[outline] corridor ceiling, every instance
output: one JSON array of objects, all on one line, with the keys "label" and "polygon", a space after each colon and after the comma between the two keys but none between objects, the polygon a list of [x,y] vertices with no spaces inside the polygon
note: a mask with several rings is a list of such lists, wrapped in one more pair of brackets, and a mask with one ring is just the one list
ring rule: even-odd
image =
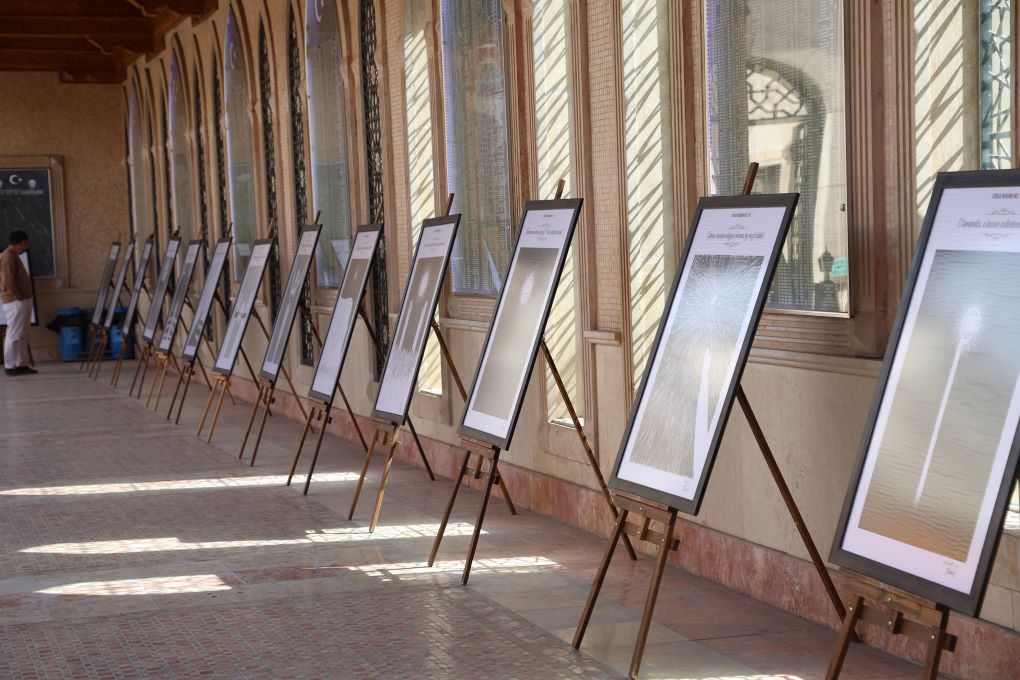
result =
[{"label": "corridor ceiling", "polygon": [[152,55],[163,50],[165,33],[184,19],[199,20],[215,10],[218,0],[0,0],[0,71],[56,71],[63,82],[86,83],[120,83],[126,78],[126,67],[140,55]]}]

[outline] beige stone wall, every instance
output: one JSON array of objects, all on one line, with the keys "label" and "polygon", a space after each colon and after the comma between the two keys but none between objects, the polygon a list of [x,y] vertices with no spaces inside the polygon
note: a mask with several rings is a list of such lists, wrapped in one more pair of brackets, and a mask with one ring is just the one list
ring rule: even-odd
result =
[{"label": "beige stone wall", "polygon": [[[123,242],[129,235],[128,189],[124,153],[124,101],[122,88],[115,85],[83,85],[61,84],[55,73],[0,73],[0,154],[15,156],[61,156],[63,163],[64,197],[68,259],[68,278],[57,283],[37,281],[37,293],[40,321],[45,324],[63,307],[78,306],[91,309],[95,301],[96,289],[111,242],[119,237]],[[31,343],[37,359],[54,356],[60,340],[56,334],[40,326],[31,330]]]}]

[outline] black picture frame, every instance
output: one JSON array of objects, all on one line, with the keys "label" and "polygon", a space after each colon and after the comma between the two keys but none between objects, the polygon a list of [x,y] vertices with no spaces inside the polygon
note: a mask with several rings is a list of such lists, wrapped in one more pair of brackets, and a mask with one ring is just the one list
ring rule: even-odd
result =
[{"label": "black picture frame", "polygon": [[101,323],[113,278],[115,268],[121,246],[120,241],[116,241],[111,244],[101,277],[96,301],[90,322],[92,326],[98,328]]},{"label": "black picture frame", "polygon": [[[348,290],[348,283],[352,284],[351,288],[356,297],[350,296],[360,305],[378,252],[378,248],[383,236],[383,223],[370,225],[362,225],[357,231],[352,242],[351,257],[346,268],[330,320],[327,333],[323,340],[323,348],[315,368],[308,393],[309,397],[317,399],[328,405],[332,404],[335,394],[335,387],[344,366],[358,316],[357,306],[352,311],[352,315],[343,330],[343,337],[332,338],[333,325],[339,311],[340,302],[343,291]],[[336,373],[325,376],[332,379],[331,383],[334,387],[329,395],[315,388],[316,379],[319,375],[324,357],[331,347],[335,347],[339,354]],[[348,281],[352,274],[354,255],[358,250],[359,239],[370,239],[370,254],[364,258],[367,262],[359,281]]]},{"label": "black picture frame", "polygon": [[226,264],[231,243],[231,237],[218,241],[214,248],[209,267],[206,273],[204,285],[195,308],[195,315],[181,354],[182,358],[186,360],[192,360],[196,358],[215,297],[221,283],[223,270]]},{"label": "black picture frame", "polygon": [[[539,347],[544,338],[545,330],[577,224],[583,202],[582,198],[538,200],[529,201],[525,204],[518,227],[513,253],[507,269],[506,276],[485,339],[465,406],[458,433],[492,445],[504,450],[510,447],[537,358]],[[541,313],[536,335],[530,347],[522,348],[528,352],[524,357],[524,378],[519,388],[508,385],[508,389],[518,389],[512,398],[512,403],[507,432],[504,436],[466,425],[466,421],[486,366],[485,361],[495,336],[494,331],[506,302],[505,297],[512,284],[511,278],[520,256],[525,223],[529,213],[552,210],[571,210],[572,214],[562,247],[557,250],[556,259],[551,278],[548,298]]]},{"label": "black picture frame", "polygon": [[1020,169],[938,173],[918,239],[886,350],[858,453],[839,518],[829,558],[831,562],[943,605],[969,616],[975,616],[981,607],[1002,533],[1002,527],[1010,496],[1020,473],[1020,431],[1016,427],[1002,477],[994,499],[991,515],[983,533],[983,542],[970,590],[966,593],[847,550],[843,548],[852,511],[857,498],[879,415],[882,410],[892,371],[915,295],[921,293],[920,305],[924,292],[916,289],[944,192],[949,189],[986,188],[1004,187],[1020,195]]},{"label": "black picture frame", "polygon": [[135,241],[129,241],[125,247],[125,251],[112,293],[103,323],[103,328],[108,331],[112,327],[113,319],[115,315],[118,302],[126,280],[127,272],[132,262],[135,245]]},{"label": "black picture frame", "polygon": [[[698,514],[728,421],[736,393],[767,297],[799,197],[797,193],[703,197],[699,199],[681,257],[665,305],[651,349],[611,474],[609,487],[658,502],[692,516]],[[650,373],[661,349],[663,334],[671,316],[681,280],[690,258],[690,251],[705,210],[763,208],[783,208],[785,211],[765,268],[765,274],[753,302],[750,321],[739,346],[736,363],[728,381],[719,418],[712,435],[706,459],[694,493],[690,499],[649,486],[618,477],[649,382]]]},{"label": "black picture frame", "polygon": [[433,291],[430,291],[430,298],[427,302],[427,320],[433,319],[450,264],[451,255],[456,240],[461,217],[460,213],[424,220],[412,260],[412,264],[402,297],[397,322],[394,327],[394,336],[384,365],[376,398],[373,403],[372,418],[400,426],[404,424],[415,391],[430,328],[426,328],[423,339],[418,349],[410,383],[404,400],[402,412],[390,412],[377,406],[385,385],[387,373],[397,343],[396,338],[400,330],[403,317],[408,313],[412,285],[419,261],[422,244],[431,228],[452,225],[452,231],[443,258],[442,269]]},{"label": "black picture frame", "polygon": [[[275,242],[275,237],[255,241],[248,259],[246,269],[227,323],[227,328],[212,369],[219,374],[228,376],[232,375],[247,329],[255,302],[262,285],[262,281],[269,262],[269,254]],[[261,248],[266,254],[260,258],[255,257],[256,251]],[[233,343],[230,336],[233,329],[236,333],[237,342]],[[240,324],[236,330],[231,328],[234,323]]]},{"label": "black picture frame", "polygon": [[204,239],[195,239],[188,242],[185,251],[185,255],[161,334],[156,345],[156,351],[167,354],[171,352],[176,331],[197,265],[204,246]]},{"label": "black picture frame", "polygon": [[[315,256],[322,227],[318,224],[304,226],[301,230],[283,293],[260,370],[260,376],[271,381],[276,381],[283,362],[297,310],[302,298],[303,289]],[[272,365],[268,365],[271,359],[274,359],[275,371]],[[308,248],[307,252],[301,251]]]},{"label": "black picture frame", "polygon": [[133,276],[131,293],[121,326],[122,337],[126,337],[131,331],[140,297],[140,293],[144,285],[144,279],[147,271],[151,264],[152,254],[154,246],[154,238],[150,235],[144,243],[139,261]]},{"label": "black picture frame", "polygon": [[168,242],[167,246],[147,312],[142,334],[142,338],[150,344],[154,343],[155,334],[163,308],[164,301],[175,266],[177,256],[181,242],[179,238],[171,238]]}]

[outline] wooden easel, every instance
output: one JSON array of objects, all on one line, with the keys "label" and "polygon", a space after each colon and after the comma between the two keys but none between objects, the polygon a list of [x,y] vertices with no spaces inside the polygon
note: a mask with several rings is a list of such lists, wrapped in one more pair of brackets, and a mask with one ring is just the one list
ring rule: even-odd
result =
[{"label": "wooden easel", "polygon": [[[173,355],[173,344],[176,340],[177,329],[175,328],[174,339],[171,343],[171,349],[164,355],[156,351],[160,359],[160,373],[153,411],[158,411],[165,381],[171,362],[179,377],[167,416],[167,420],[169,420],[182,381],[186,372],[192,373],[197,359],[197,352],[195,359],[186,363],[179,363]],[[183,326],[185,339],[190,334],[190,328],[184,319],[180,318],[178,322],[178,328]],[[197,362],[206,383],[210,383],[209,377],[201,362]],[[194,314],[195,308],[186,297],[184,303]],[[207,338],[202,337],[211,353],[212,348]],[[193,316],[192,325],[198,321]],[[232,403],[234,397],[230,394]]]},{"label": "wooden easel", "polygon": [[[326,426],[332,423],[331,409],[333,401],[319,402],[313,404],[306,420],[304,430],[298,446],[286,484],[290,486],[309,431],[313,429],[313,422],[322,422],[318,435],[316,445],[304,486],[303,495],[307,495],[321,448]],[[333,392],[339,392],[363,448],[367,453],[369,449],[355,413],[340,383],[339,374]],[[363,320],[378,357],[384,358],[380,343],[364,310],[363,304],[364,294],[358,304],[358,316]],[[435,481],[435,477],[409,414],[407,422],[421,459],[431,482]],[[381,219],[377,214],[376,223]],[[319,340],[320,348],[323,342]]]},{"label": "wooden easel", "polygon": [[[190,384],[195,372],[194,367],[196,363],[201,370],[206,383],[212,389],[213,383],[209,378],[196,351],[195,357],[184,363],[178,378],[167,415],[168,421],[177,402],[177,396],[183,385],[183,391],[176,416],[174,420],[175,424],[179,423]],[[227,308],[218,291],[214,293],[213,298],[223,313],[225,318],[230,319]],[[239,352],[250,374],[254,376],[254,371],[246,354],[243,347],[239,347]],[[202,336],[211,357],[215,358],[217,354],[208,338]],[[230,399],[232,404],[237,404],[227,384],[225,393]]]},{"label": "wooden easel", "polygon": [[[123,363],[128,347],[128,333],[122,333],[123,337],[110,384],[113,388],[117,387]],[[140,286],[143,291],[149,292],[144,279],[144,271],[149,267],[151,259],[151,252],[139,268],[133,264],[134,275],[132,281],[132,296],[135,286]],[[135,325],[141,321],[138,317],[136,300],[136,308],[131,311],[132,317],[127,325],[128,330],[136,345],[139,335],[135,331]],[[133,390],[134,383],[133,381],[129,396]],[[147,241],[152,239],[151,235]]]},{"label": "wooden easel", "polygon": [[946,631],[950,612],[948,607],[880,584],[864,576],[853,574],[848,576],[848,584],[854,594],[846,614],[827,671],[826,680],[835,680],[839,678],[846,655],[854,637],[857,624],[862,623],[883,628],[892,635],[901,635],[922,643],[927,647],[921,677],[925,680],[937,680],[942,652],[954,652],[958,638]]},{"label": "wooden easel", "polygon": [[[678,509],[619,492],[613,492],[613,496],[623,510],[617,518],[617,524],[596,574],[573,639],[573,648],[579,649],[615,549],[616,544],[622,536],[627,534],[643,540],[648,536],[660,547],[649,589],[629,671],[631,677],[636,676],[639,670],[661,581],[669,552],[676,550],[679,544],[673,537]],[[805,523],[742,387],[738,383],[735,395],[773,479],[795,524],[837,615],[841,620],[845,619],[846,610]],[[750,195],[758,167],[758,163],[750,163],[742,193]],[[664,528],[658,532],[650,532],[648,528],[651,521],[659,522]],[[639,525],[627,524],[629,514],[641,516]]]},{"label": "wooden easel", "polygon": [[[500,452],[497,447],[470,437],[461,437],[461,447],[467,451],[431,551],[428,563],[432,567],[436,558],[462,482],[467,473],[467,463],[472,452],[480,456],[474,475],[477,480],[481,470],[483,460],[490,460],[490,479],[487,483],[462,575],[462,585],[467,583],[488,501],[491,494],[491,483],[498,483],[505,492],[503,478],[496,470]],[[572,401],[562,379],[547,343],[544,338],[540,342],[540,348],[570,416],[574,430],[578,437],[604,497],[614,518],[618,518],[618,511]],[[637,555],[628,537],[623,536],[624,544],[630,558],[636,561]],[[557,182],[554,199],[561,199],[565,185],[565,178]],[[466,392],[458,380],[462,399],[467,403]],[[445,343],[441,342],[441,346],[446,353]]]}]

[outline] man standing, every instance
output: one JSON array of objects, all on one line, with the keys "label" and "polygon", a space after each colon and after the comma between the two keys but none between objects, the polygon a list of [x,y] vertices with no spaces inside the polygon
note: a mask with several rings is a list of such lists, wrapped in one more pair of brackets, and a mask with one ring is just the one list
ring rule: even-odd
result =
[{"label": "man standing", "polygon": [[4,345],[5,374],[9,376],[38,373],[29,366],[28,339],[28,328],[31,320],[32,308],[32,287],[31,280],[20,256],[28,247],[28,237],[24,231],[16,230],[10,234],[9,245],[0,256],[0,294],[7,323],[7,330]]}]

